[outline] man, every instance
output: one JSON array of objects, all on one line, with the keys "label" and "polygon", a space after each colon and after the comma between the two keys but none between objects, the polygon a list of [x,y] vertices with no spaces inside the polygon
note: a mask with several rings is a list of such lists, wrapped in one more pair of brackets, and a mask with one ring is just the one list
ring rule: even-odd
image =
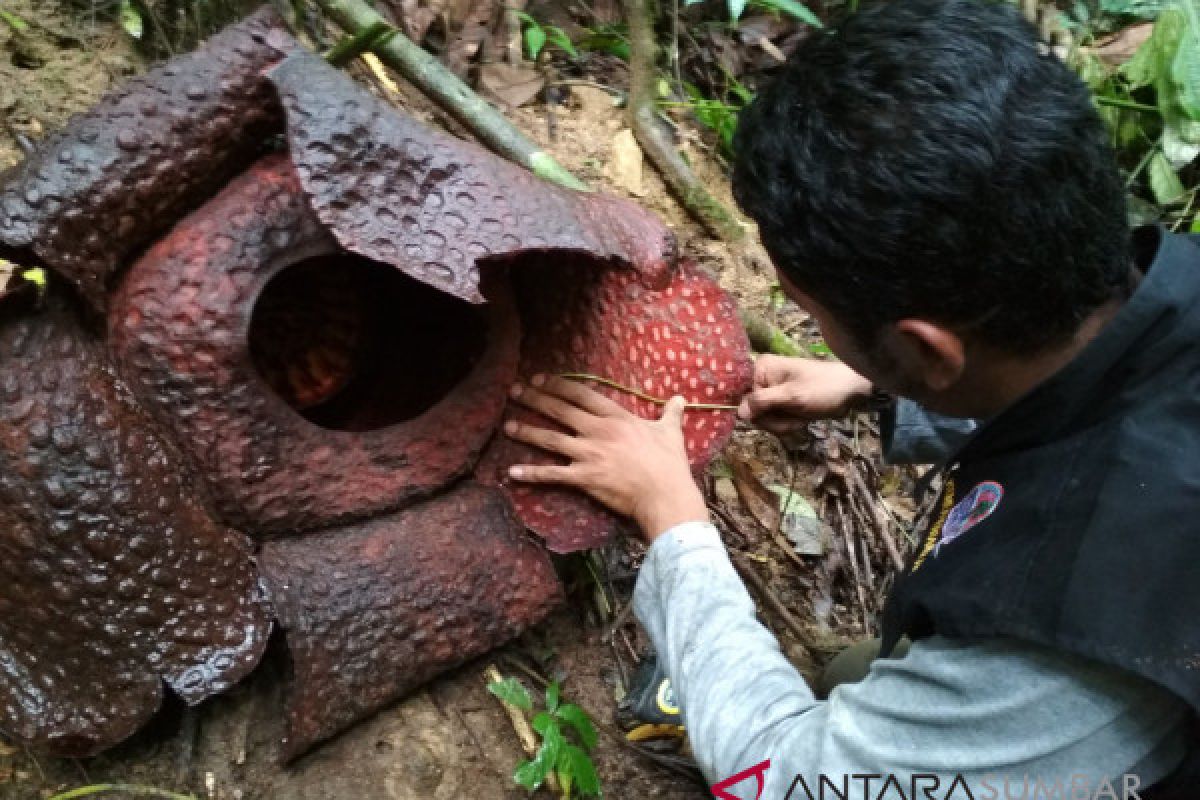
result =
[{"label": "man", "polygon": [[[949,468],[937,516],[888,602],[883,633],[885,656],[904,634],[915,641],[904,656],[875,660],[866,676],[818,701],[754,616],[754,606],[732,569],[686,463],[680,429],[682,399],[671,400],[660,421],[642,421],[580,384],[549,377],[513,389],[517,400],[567,427],[570,435],[509,422],[507,434],[567,457],[566,466],[514,466],[513,479],[573,485],[634,520],[652,544],[635,591],[636,609],[674,684],[697,760],[714,782],[770,760],[763,798],[815,797],[821,776],[874,797],[890,774],[905,788],[942,786],[928,795],[985,798],[1032,796],[1038,784],[1065,797],[1151,796],[1144,788],[1170,780],[1185,798],[1197,792],[1180,771],[1191,746],[1189,722],[1200,700],[1200,591],[1192,577],[1200,552],[1195,527],[1200,501],[1200,245],[1182,236],[1125,227],[1124,185],[1087,91],[1010,7],[969,0],[899,0],[860,11],[829,32],[814,34],[741,118],[734,177],[737,200],[757,222],[785,292],[814,317],[841,364],[762,357],[739,415],[774,431],[845,412],[879,389],[905,398],[893,410],[891,451],[928,443]],[[927,412],[986,421],[958,452],[937,436],[948,430]]]}]

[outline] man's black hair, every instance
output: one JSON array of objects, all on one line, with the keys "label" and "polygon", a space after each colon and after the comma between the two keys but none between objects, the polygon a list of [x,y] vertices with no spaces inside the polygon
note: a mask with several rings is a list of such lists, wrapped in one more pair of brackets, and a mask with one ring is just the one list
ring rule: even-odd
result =
[{"label": "man's black hair", "polygon": [[979,341],[1016,353],[1032,353],[1065,341],[1097,306],[1128,291],[1130,248],[1123,185],[1105,128],[1083,83],[1038,41],[1036,33],[1011,6],[979,0],[893,0],[854,13],[827,33],[814,33],[791,58],[782,73],[742,114],[735,144],[734,191],[740,205],[759,223],[762,239],[775,263],[791,282],[829,310],[863,346],[870,346],[882,325],[911,316],[953,326]]}]

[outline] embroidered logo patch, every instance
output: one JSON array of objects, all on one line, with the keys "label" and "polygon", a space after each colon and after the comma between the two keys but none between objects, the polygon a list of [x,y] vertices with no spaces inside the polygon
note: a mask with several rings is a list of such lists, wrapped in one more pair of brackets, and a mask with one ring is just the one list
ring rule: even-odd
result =
[{"label": "embroidered logo patch", "polygon": [[983,521],[995,511],[1003,498],[1004,490],[1001,484],[989,480],[975,486],[951,509],[942,526],[938,543],[934,551],[935,558],[942,546],[949,544],[973,527]]}]

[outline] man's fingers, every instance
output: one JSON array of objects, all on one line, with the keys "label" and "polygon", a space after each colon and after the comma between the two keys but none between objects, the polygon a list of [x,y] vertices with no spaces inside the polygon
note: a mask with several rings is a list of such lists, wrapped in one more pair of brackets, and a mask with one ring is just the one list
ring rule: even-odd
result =
[{"label": "man's fingers", "polygon": [[670,398],[665,405],[663,412],[660,418],[660,422],[672,428],[677,430],[682,428],[684,411],[686,406],[686,400],[681,396],[676,395]]},{"label": "man's fingers", "polygon": [[575,486],[578,482],[578,472],[573,466],[545,465],[516,465],[509,468],[508,474],[511,479],[522,482],[533,483],[549,483]]},{"label": "man's fingers", "polygon": [[774,408],[794,404],[796,399],[792,387],[785,383],[758,389],[745,396],[739,406],[738,414],[742,419],[751,420]]},{"label": "man's fingers", "polygon": [[531,383],[545,392],[561,398],[578,407],[598,416],[611,416],[628,412],[621,406],[580,381],[563,377],[538,375],[533,378]]},{"label": "man's fingers", "polygon": [[555,395],[547,393],[538,388],[515,385],[509,395],[515,401],[574,431],[583,432],[587,429],[591,413]]},{"label": "man's fingers", "polygon": [[754,386],[759,387],[766,387],[780,383],[787,378],[791,367],[791,359],[771,354],[763,354],[756,358],[754,364]]},{"label": "man's fingers", "polygon": [[514,439],[534,446],[544,450],[565,456],[574,460],[580,458],[582,450],[579,440],[572,436],[560,432],[521,423],[515,420],[509,420],[504,427],[506,434]]}]

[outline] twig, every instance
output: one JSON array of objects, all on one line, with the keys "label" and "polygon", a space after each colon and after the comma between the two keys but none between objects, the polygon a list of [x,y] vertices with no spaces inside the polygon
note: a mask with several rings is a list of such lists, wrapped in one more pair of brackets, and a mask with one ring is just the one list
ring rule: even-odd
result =
[{"label": "twig", "polygon": [[736,555],[731,554],[731,561],[739,574],[746,583],[750,585],[761,598],[782,621],[805,652],[809,663],[801,668],[802,673],[814,670],[819,662],[813,649],[808,640],[809,633],[767,585],[753,568]]},{"label": "twig", "polygon": [[[541,178],[576,190],[587,191],[588,187],[520,131],[499,111],[476,93],[436,58],[395,28],[387,26],[391,34],[377,45],[375,52],[408,80],[450,112],[497,153],[529,169]],[[317,0],[318,5],[340,26],[354,37],[378,24],[387,25],[386,21],[362,0]]]},{"label": "twig", "polygon": [[882,497],[877,501],[868,490],[858,470],[852,464],[847,472],[851,477],[848,488],[861,499],[863,506],[871,510],[875,519],[875,525],[896,571],[903,571],[905,564],[904,559],[890,533],[887,517],[881,516],[878,505],[882,503]]},{"label": "twig", "polygon": [[197,800],[194,796],[181,794],[153,787],[128,784],[95,784],[74,789],[52,796],[47,800],[68,800],[106,793],[119,793],[125,795],[141,796],[159,798],[163,800]]},{"label": "twig", "polygon": [[618,630],[623,628],[632,614],[633,608],[633,603],[629,602],[623,606],[616,615],[607,632],[603,637],[612,643]]},{"label": "twig", "polygon": [[699,770],[693,762],[682,757],[658,753],[628,740],[625,736],[611,730],[605,724],[596,724],[597,730],[619,745],[640,755],[653,763],[657,766],[696,783],[707,788],[707,784]]},{"label": "twig", "polygon": [[856,595],[862,611],[862,623],[864,632],[869,630],[869,612],[862,586],[862,580],[857,555],[854,549],[850,526],[844,513],[840,499],[835,497],[834,500],[836,512],[839,519],[846,551],[850,565]]},{"label": "twig", "polygon": [[[508,716],[523,749],[529,758],[535,758],[539,748],[538,739],[521,709],[501,699],[497,698]],[[504,680],[502,675],[494,665],[488,665],[484,671],[485,678],[488,684],[497,683]],[[555,773],[551,770],[546,776],[546,784],[553,792],[558,793],[560,789]]]},{"label": "twig", "polygon": [[1134,101],[1125,100],[1108,96],[1096,95],[1094,100],[1100,105],[1158,115],[1162,112],[1156,107]]},{"label": "twig", "polygon": [[[635,388],[626,386],[607,378],[587,373],[569,373],[559,373],[558,377],[578,381],[592,381],[629,394],[646,401],[659,405],[665,405],[668,401],[645,393]],[[684,410],[715,410],[734,411],[739,407],[734,405],[707,403],[689,403],[684,404]]]},{"label": "twig", "polygon": [[728,241],[736,241],[744,237],[745,229],[732,213],[705,188],[679,153],[669,135],[663,130],[656,107],[658,96],[657,57],[658,49],[653,26],[653,0],[623,0],[630,36],[630,88],[629,111],[632,129],[640,145],[685,209],[715,236]]},{"label": "twig", "polygon": [[524,663],[511,652],[500,653],[500,660],[507,665],[520,672],[530,679],[534,684],[543,689],[547,688],[551,682],[548,678],[543,675],[533,668]]}]

